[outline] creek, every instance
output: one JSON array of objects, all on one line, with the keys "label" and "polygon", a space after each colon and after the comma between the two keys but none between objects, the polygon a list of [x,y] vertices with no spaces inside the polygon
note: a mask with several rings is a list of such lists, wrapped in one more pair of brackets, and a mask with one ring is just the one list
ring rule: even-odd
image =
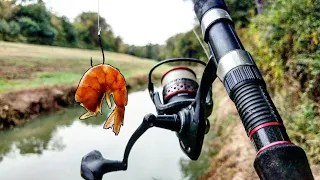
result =
[{"label": "creek", "polygon": [[[22,126],[9,130],[0,132],[0,179],[11,180],[25,179],[26,180],[49,180],[66,179],[70,180],[81,179],[80,172],[80,165],[82,157],[89,152],[96,149],[100,151],[106,159],[117,160],[122,160],[125,147],[129,139],[133,133],[141,123],[144,116],[148,113],[157,113],[151,101],[147,90],[136,92],[130,93],[128,99],[128,104],[126,108],[124,124],[121,128],[119,136],[115,136],[111,129],[103,129],[103,125],[110,111],[104,101],[103,108],[103,114],[84,120],[79,120],[78,117],[86,111],[80,107],[74,108],[67,108],[60,112],[52,113],[42,116],[36,120],[26,123]],[[127,171],[121,171],[105,174],[103,179],[111,179],[150,180],[155,179],[160,180],[173,180],[182,179],[183,175],[180,163],[182,159],[188,159],[180,148],[176,134],[171,131],[155,128],[151,128],[136,142],[130,154]]]}]

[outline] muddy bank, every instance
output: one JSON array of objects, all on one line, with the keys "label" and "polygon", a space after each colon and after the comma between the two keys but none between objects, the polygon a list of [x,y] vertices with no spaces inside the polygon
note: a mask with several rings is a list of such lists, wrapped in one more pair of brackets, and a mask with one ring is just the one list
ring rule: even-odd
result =
[{"label": "muddy bank", "polygon": [[[5,129],[14,127],[18,125],[21,125],[27,121],[33,120],[43,113],[52,112],[58,111],[65,107],[78,106],[74,99],[75,93],[78,85],[77,83],[69,85],[60,85],[40,87],[32,89],[23,90],[15,91],[7,93],[0,94],[0,129]],[[148,75],[138,75],[133,77],[126,79],[127,87],[128,90],[135,90],[145,88],[147,84],[148,80]],[[161,78],[161,74],[154,74],[153,79],[156,80]]]}]

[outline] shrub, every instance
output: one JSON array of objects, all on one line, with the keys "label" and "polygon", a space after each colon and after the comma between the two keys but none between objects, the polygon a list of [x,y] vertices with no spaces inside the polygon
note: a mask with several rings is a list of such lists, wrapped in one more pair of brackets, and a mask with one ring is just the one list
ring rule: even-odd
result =
[{"label": "shrub", "polygon": [[5,40],[6,35],[8,34],[10,28],[8,23],[4,19],[0,19],[0,40]]},{"label": "shrub", "polygon": [[20,29],[21,31],[20,25],[15,21],[10,21],[9,24],[10,31],[9,32],[10,37],[17,37],[20,33]]},{"label": "shrub", "polygon": [[31,36],[32,37],[38,36],[38,34],[40,31],[41,30],[38,24],[30,18],[28,17],[24,17],[20,18],[18,22],[21,28],[21,31],[22,35],[29,37]]}]

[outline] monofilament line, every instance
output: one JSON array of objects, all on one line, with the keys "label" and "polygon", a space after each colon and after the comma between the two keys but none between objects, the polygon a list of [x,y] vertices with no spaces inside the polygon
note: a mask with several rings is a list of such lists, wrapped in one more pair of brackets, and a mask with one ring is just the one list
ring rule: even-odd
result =
[{"label": "monofilament line", "polygon": [[197,39],[202,47],[204,51],[207,56],[208,60],[210,58],[208,53],[205,48],[205,47],[200,38],[196,32],[194,28],[193,31]]},{"label": "monofilament line", "polygon": [[105,62],[105,58],[104,53],[103,46],[100,34],[101,33],[101,29],[99,21],[99,15],[100,17],[99,8],[99,0],[98,1],[98,35],[101,49],[103,57],[103,65]]}]

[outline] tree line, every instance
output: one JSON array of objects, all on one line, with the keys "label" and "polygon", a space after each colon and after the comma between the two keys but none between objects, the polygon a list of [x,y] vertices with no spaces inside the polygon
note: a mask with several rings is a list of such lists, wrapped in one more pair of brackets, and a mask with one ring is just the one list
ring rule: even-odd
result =
[{"label": "tree line", "polygon": [[[149,44],[146,46],[130,46],[126,45],[123,49],[122,52],[140,57],[155,59],[160,60],[177,57],[181,57],[196,58],[205,61],[209,60],[203,49],[194,32],[195,31],[200,39],[201,42],[205,44],[203,40],[201,30],[199,24],[193,28],[195,29],[186,32],[177,34],[167,39],[165,44],[161,46],[156,44]],[[247,27],[249,23],[251,18],[257,14],[256,5],[254,0],[243,0],[239,1],[235,0],[225,0],[232,15],[232,18],[239,28],[243,28]],[[205,46],[207,52],[209,51],[206,45]]]},{"label": "tree line", "polygon": [[[58,16],[47,9],[44,2],[41,0],[31,3],[25,3],[26,0],[0,0],[0,40],[17,42],[69,47],[92,49],[99,48],[100,43],[97,35],[98,25],[97,20],[98,18],[96,12],[83,12],[76,17],[74,22],[70,22],[68,18],[64,16]],[[154,44],[148,44],[145,46],[139,46],[124,44],[121,38],[114,35],[111,27],[103,17],[99,17],[99,22],[102,29],[102,38],[104,49],[111,51],[125,53],[139,57],[160,60],[176,57],[183,57],[198,58],[203,60],[207,60],[206,55],[195,35],[193,31],[178,34],[169,38],[164,45]],[[234,17],[237,21],[248,22],[245,11],[248,5],[241,3],[230,3],[236,5],[237,13]],[[200,27],[196,25],[195,30],[199,37],[202,37]],[[241,11],[237,10],[244,9]]]},{"label": "tree line", "polygon": [[[73,23],[65,16],[58,16],[51,12],[47,9],[44,2],[40,0],[35,3],[25,3],[25,1],[11,0],[0,0],[0,40],[16,42],[29,43],[47,45],[82,48],[93,49],[99,47],[99,40],[97,34],[97,20],[98,18],[95,12],[84,12],[78,15]],[[115,36],[110,26],[103,17],[100,17],[99,22],[102,30],[101,35],[104,47],[107,51],[118,51],[122,42],[120,37]]]}]

